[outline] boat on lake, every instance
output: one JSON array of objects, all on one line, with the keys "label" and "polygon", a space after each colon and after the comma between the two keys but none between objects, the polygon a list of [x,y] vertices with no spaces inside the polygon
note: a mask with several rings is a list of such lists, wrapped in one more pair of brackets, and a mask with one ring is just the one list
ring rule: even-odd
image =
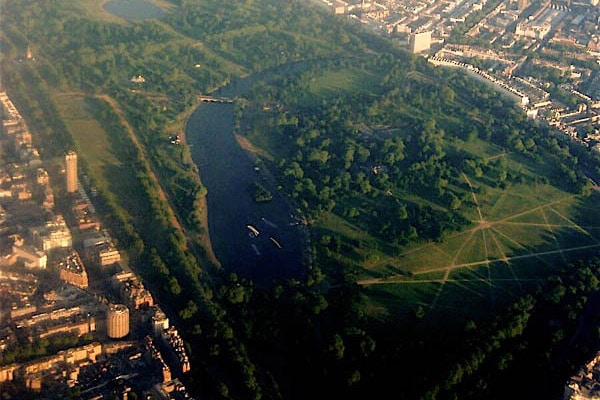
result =
[{"label": "boat on lake", "polygon": [[249,224],[245,226],[250,230],[252,236],[257,236],[259,235],[259,231],[252,225]]}]

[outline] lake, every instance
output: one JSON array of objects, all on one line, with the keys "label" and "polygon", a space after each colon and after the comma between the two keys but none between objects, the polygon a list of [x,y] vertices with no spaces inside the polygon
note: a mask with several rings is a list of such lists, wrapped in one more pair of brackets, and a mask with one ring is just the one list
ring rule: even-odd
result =
[{"label": "lake", "polygon": [[[234,136],[233,115],[234,105],[225,103],[202,103],[188,119],[185,133],[193,158],[199,169],[202,182],[207,189],[208,223],[213,250],[224,269],[248,277],[259,283],[267,283],[273,279],[302,277],[304,269],[304,253],[306,246],[307,228],[298,224],[290,215],[294,212],[283,194],[279,193],[263,169],[257,167],[255,159],[240,147]],[[249,190],[253,182],[259,182],[273,193],[273,199],[266,203],[255,203]],[[219,96],[239,94],[247,88],[248,79],[243,79],[218,92]]]}]

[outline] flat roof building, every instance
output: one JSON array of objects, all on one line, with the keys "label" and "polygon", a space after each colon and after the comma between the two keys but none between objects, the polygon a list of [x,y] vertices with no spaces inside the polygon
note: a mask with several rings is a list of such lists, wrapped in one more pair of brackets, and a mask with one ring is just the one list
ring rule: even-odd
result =
[{"label": "flat roof building", "polygon": [[409,40],[409,48],[412,53],[419,53],[424,52],[429,50],[431,45],[431,37],[432,31],[424,31],[422,32],[417,32],[410,35]]}]

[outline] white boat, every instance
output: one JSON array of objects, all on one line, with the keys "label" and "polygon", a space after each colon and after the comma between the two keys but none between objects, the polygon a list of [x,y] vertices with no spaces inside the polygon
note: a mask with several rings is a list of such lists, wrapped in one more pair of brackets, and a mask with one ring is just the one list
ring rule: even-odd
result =
[{"label": "white boat", "polygon": [[269,238],[274,245],[279,249],[282,249],[282,246],[281,245],[275,238],[271,237]]},{"label": "white boat", "polygon": [[251,232],[254,236],[258,236],[259,235],[259,231],[253,226],[249,224],[245,226],[251,231]]}]

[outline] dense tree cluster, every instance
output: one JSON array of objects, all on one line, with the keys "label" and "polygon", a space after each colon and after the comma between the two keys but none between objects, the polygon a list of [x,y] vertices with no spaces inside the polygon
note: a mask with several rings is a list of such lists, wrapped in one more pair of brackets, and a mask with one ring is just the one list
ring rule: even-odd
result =
[{"label": "dense tree cluster", "polygon": [[430,388],[422,398],[501,399],[515,396],[514,389],[519,388],[518,397],[561,398],[566,380],[597,352],[600,326],[593,310],[598,304],[598,290],[600,286],[600,260],[595,258],[566,265],[557,274],[550,277],[533,293],[522,297],[486,325],[477,327],[471,320],[465,328],[467,332],[463,345],[454,350],[456,357],[446,368],[447,372],[440,382]]},{"label": "dense tree cluster", "polygon": [[[265,115],[250,106],[242,110],[241,125],[247,126],[246,135],[257,135],[266,130],[271,134],[271,140],[281,144],[276,151],[282,156],[275,167],[281,172],[280,181],[302,211],[316,217],[323,211],[333,211],[364,229],[400,244],[417,238],[440,240],[447,231],[460,229],[468,223],[462,216],[463,208],[474,206],[463,173],[483,181],[484,172],[489,186],[504,186],[510,182],[523,183],[525,177],[508,168],[505,157],[490,161],[456,148],[457,141],[472,142],[479,138],[493,142],[500,148],[515,152],[542,164],[553,165],[551,177],[554,184],[567,190],[582,193],[589,190],[587,179],[578,165],[579,159],[569,143],[547,129],[532,127],[512,104],[495,93],[469,80],[465,75],[450,72],[445,75],[424,65],[401,62],[389,53],[378,56],[316,64],[293,76],[287,75],[270,84],[258,83],[250,96],[256,104],[279,104],[278,110]],[[383,78],[365,93],[341,93],[332,99],[316,103],[307,100],[311,82],[317,77],[332,70],[350,68],[350,62],[353,69],[363,73],[377,71]],[[439,207],[433,207],[405,199],[404,193],[414,193]]]}]

